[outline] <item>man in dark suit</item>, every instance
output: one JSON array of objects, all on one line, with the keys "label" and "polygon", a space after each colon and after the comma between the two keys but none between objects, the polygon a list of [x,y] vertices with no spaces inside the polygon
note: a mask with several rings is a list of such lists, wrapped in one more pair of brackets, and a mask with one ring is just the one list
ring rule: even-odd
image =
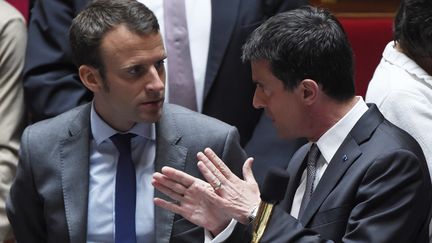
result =
[{"label": "man in dark suit", "polygon": [[[71,26],[70,37],[73,52],[82,82],[95,96],[92,102],[73,109],[54,118],[37,123],[26,128],[22,140],[22,146],[17,175],[11,189],[7,205],[8,216],[18,242],[204,242],[204,230],[181,217],[163,209],[154,207],[153,197],[162,195],[151,186],[151,175],[165,165],[172,166],[195,176],[200,176],[196,163],[196,153],[208,146],[214,147],[226,161],[232,161],[232,170],[239,172],[245,155],[240,146],[238,133],[235,128],[217,120],[175,105],[164,104],[164,83],[165,76],[164,61],[166,55],[156,18],[151,11],[142,4],[132,0],[96,0],[75,18]],[[125,235],[135,239],[128,241],[121,237]],[[119,137],[126,140],[118,142]]]},{"label": "man in dark suit", "polygon": [[[262,180],[268,168],[272,166],[285,167],[294,152],[302,145],[305,141],[285,141],[278,138],[270,120],[261,111],[253,108],[252,101],[254,85],[250,82],[251,78],[250,65],[241,62],[241,47],[250,33],[263,21],[274,14],[298,7],[307,3],[307,0],[204,0],[210,2],[211,7],[209,17],[210,21],[197,20],[192,17],[190,22],[210,24],[202,28],[209,30],[208,48],[207,63],[204,67],[202,97],[199,112],[214,117],[238,128],[242,145],[250,156],[255,157],[256,161],[254,168],[258,181]],[[91,100],[92,94],[81,83],[72,61],[67,35],[72,19],[89,1],[85,0],[64,1],[60,0],[37,0],[34,5],[29,24],[29,36],[24,73],[24,85],[26,101],[34,122],[54,116]],[[163,1],[141,0],[152,9],[152,5],[162,9]],[[200,34],[203,39],[206,34]]]},{"label": "man in dark suit", "polygon": [[[287,169],[290,179],[284,200],[277,204],[260,242],[427,242],[432,199],[431,183],[425,159],[419,145],[409,134],[387,121],[373,104],[367,106],[361,97],[356,97],[354,92],[352,52],[345,33],[337,19],[327,11],[310,7],[277,14],[255,30],[243,48],[243,59],[251,61],[253,81],[257,84],[254,99],[254,107],[263,108],[273,121],[280,135],[287,138],[305,137],[310,141],[295,153]],[[155,173],[153,185],[177,200],[179,204],[173,204],[160,199],[155,201],[158,205],[183,215],[194,222],[207,228],[220,239],[225,239],[230,235],[229,242],[250,242],[250,233],[243,232],[244,226],[229,224],[231,217],[246,226],[255,215],[253,208],[260,202],[259,191],[250,169],[250,160],[246,161],[244,168],[244,181],[234,176],[224,164],[209,148],[198,156],[202,162],[198,164],[208,183],[170,168],[162,168],[163,174]],[[201,195],[200,200],[189,200],[191,194]],[[211,186],[216,190],[203,190]]]}]

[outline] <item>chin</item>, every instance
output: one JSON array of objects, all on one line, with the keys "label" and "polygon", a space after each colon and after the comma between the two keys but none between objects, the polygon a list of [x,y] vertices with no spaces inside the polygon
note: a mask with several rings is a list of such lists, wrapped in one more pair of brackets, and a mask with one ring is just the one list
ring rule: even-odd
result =
[{"label": "chin", "polygon": [[282,134],[278,132],[278,137],[282,139],[289,139],[292,137],[286,134]]},{"label": "chin", "polygon": [[279,138],[285,139],[286,138],[286,134],[282,131],[281,132],[278,128],[277,130],[277,134]]},{"label": "chin", "polygon": [[159,121],[161,117],[162,111],[160,110],[159,112],[152,114],[146,114],[140,117],[140,121],[142,122],[149,123],[154,123]]},{"label": "chin", "polygon": [[276,127],[278,136],[279,137],[283,139],[291,139],[295,138],[294,134],[288,131],[287,132],[285,127],[285,129]]},{"label": "chin", "polygon": [[163,107],[162,105],[157,107],[152,107],[152,109],[150,109],[147,107],[140,106],[139,108],[135,110],[136,113],[135,118],[136,118],[138,122],[151,123],[153,123],[159,121],[162,113]]}]

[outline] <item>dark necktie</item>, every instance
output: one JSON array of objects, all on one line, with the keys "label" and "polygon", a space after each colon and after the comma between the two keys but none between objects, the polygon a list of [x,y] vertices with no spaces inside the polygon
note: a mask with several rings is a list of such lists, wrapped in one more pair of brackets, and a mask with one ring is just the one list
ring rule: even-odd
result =
[{"label": "dark necktie", "polygon": [[118,134],[114,135],[110,138],[115,145],[119,152],[116,176],[115,197],[115,243],[136,243],[135,219],[136,199],[136,179],[135,168],[131,156],[131,138],[136,135],[128,134]]},{"label": "dark necktie", "polygon": [[197,109],[195,85],[189,45],[188,32],[184,0],[164,0],[164,11],[165,29],[166,45],[168,57],[168,72],[169,94],[169,102],[183,106],[196,111]]},{"label": "dark necktie", "polygon": [[319,149],[315,143],[313,143],[309,151],[307,159],[307,166],[306,164],[307,173],[306,186],[304,194],[302,200],[299,212],[298,218],[300,218],[303,214],[305,209],[309,202],[314,189],[314,182],[316,178],[316,166],[319,156],[320,158],[320,153]]}]

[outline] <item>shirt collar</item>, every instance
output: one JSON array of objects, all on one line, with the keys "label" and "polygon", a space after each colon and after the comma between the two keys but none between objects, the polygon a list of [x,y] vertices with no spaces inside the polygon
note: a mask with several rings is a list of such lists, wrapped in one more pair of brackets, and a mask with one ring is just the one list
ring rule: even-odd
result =
[{"label": "shirt collar", "polygon": [[[91,108],[90,121],[92,134],[95,141],[97,145],[100,145],[101,143],[117,133],[122,133],[114,129],[103,120],[97,113],[94,108],[94,104],[93,102]],[[137,123],[126,133],[131,133],[144,138],[155,141],[156,137],[155,128],[155,123]]]},{"label": "shirt collar", "polygon": [[368,107],[361,96],[357,96],[358,100],[356,104],[352,107],[350,111],[344,115],[341,119],[326,132],[320,137],[316,143],[320,151],[327,163],[329,163],[349,133],[361,117],[368,109]]},{"label": "shirt collar", "polygon": [[430,75],[423,69],[413,60],[411,59],[402,52],[396,49],[394,41],[387,43],[383,53],[383,58],[390,63],[397,66],[398,67],[411,75],[415,76],[419,79],[423,80],[432,85],[432,76]]}]

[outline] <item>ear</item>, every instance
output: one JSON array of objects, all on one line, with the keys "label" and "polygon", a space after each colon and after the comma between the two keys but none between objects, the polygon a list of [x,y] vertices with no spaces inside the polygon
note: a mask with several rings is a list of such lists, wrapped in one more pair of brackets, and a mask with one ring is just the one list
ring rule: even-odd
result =
[{"label": "ear", "polygon": [[94,93],[96,93],[103,89],[102,79],[98,70],[93,67],[86,65],[81,65],[79,68],[79,75],[82,82],[88,89]]},{"label": "ear", "polygon": [[300,95],[306,105],[310,105],[316,102],[320,88],[317,82],[311,79],[305,79],[301,81],[299,85],[299,89]]}]

